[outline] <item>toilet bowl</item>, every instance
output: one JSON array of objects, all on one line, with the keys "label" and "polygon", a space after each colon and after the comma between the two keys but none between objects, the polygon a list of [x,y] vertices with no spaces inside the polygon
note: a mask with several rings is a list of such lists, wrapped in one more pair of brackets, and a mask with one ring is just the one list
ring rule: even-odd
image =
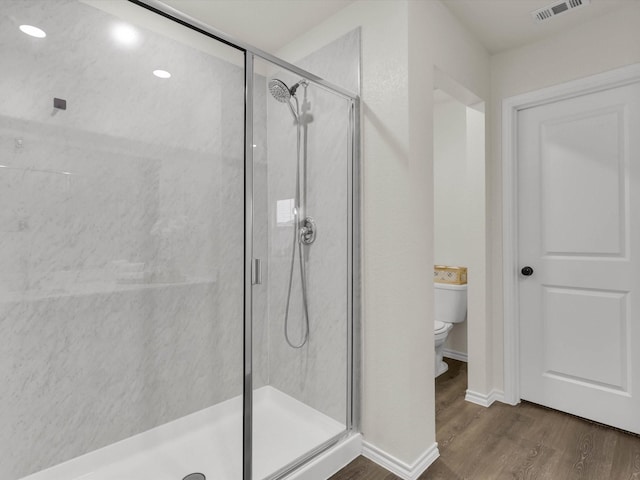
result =
[{"label": "toilet bowl", "polygon": [[449,333],[455,323],[461,323],[466,320],[467,306],[467,284],[460,285],[436,283],[434,285],[434,302],[435,308],[434,331],[435,353],[435,378],[448,371],[448,365],[443,359],[444,344]]},{"label": "toilet bowl", "polygon": [[434,324],[435,350],[436,354],[435,359],[435,376],[437,377],[448,370],[448,365],[443,360],[443,356],[444,344],[449,333],[449,331],[453,328],[453,324],[441,322],[435,319]]}]

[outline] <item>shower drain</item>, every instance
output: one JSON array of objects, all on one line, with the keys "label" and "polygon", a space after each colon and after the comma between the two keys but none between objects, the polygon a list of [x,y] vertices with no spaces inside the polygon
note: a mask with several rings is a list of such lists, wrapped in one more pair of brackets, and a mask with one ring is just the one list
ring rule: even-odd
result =
[{"label": "shower drain", "polygon": [[204,474],[200,473],[191,473],[183,478],[183,480],[206,480],[206,478]]}]

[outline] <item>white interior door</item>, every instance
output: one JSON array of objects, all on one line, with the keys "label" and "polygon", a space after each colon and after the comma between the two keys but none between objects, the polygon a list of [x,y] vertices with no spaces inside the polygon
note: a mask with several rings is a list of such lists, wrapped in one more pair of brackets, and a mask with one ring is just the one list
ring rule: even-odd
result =
[{"label": "white interior door", "polygon": [[636,83],[523,110],[518,113],[518,243],[520,268],[531,266],[533,274],[519,276],[520,368],[520,398],[640,434],[640,84]]}]

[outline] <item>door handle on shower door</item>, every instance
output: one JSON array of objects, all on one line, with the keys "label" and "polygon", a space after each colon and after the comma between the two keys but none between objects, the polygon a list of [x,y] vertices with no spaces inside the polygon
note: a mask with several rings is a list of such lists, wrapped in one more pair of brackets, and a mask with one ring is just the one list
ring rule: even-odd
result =
[{"label": "door handle on shower door", "polygon": [[262,284],[262,277],[261,260],[257,258],[254,258],[252,264],[252,285],[257,285]]}]

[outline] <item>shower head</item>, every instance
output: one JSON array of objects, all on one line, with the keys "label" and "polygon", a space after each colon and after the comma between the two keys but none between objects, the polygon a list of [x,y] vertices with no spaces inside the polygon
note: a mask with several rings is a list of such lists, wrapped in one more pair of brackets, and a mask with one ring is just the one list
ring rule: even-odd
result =
[{"label": "shower head", "polygon": [[269,81],[269,90],[272,95],[278,102],[285,103],[289,101],[292,95],[292,91],[289,89],[285,83],[278,79],[273,79]]},{"label": "shower head", "polygon": [[[268,85],[270,93],[278,102],[285,103],[288,105],[295,122],[299,122],[298,109],[298,101],[295,95],[297,88],[301,85],[307,85],[307,80],[302,79],[290,88],[282,81],[276,78],[270,80]],[[293,97],[296,105],[296,109],[293,108],[291,100]]]},{"label": "shower head", "polygon": [[294,97],[299,86],[303,85],[304,86],[308,85],[308,82],[304,79],[302,79],[295,84],[290,88],[282,81],[276,78],[270,80],[268,85],[271,93],[276,100],[282,103],[286,103],[293,97]]}]

